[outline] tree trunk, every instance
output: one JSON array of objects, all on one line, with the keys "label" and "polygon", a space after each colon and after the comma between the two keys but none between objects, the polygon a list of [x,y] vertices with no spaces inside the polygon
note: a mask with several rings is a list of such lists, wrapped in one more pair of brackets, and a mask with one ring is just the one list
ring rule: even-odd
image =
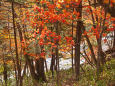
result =
[{"label": "tree trunk", "polygon": [[[72,71],[74,69],[73,66],[74,65],[73,60],[73,44],[72,47],[71,55],[72,63]],[[73,37],[73,20],[72,22],[72,39]],[[73,10],[74,12],[74,7]]]},{"label": "tree trunk", "polygon": [[15,47],[16,59],[17,68],[18,74],[18,79],[17,86],[18,84],[21,79],[21,70],[19,62],[18,50],[17,41],[17,35],[16,37],[17,33],[16,35],[15,21],[14,8],[14,0],[12,0],[12,11],[13,23],[14,35]]},{"label": "tree trunk", "polygon": [[38,80],[41,81],[46,81],[46,79],[44,69],[44,60],[45,62],[44,58],[40,58],[36,60],[36,65],[35,63],[36,67],[35,66],[38,77]]},{"label": "tree trunk", "polygon": [[[55,57],[55,53],[53,52],[55,52],[53,48],[52,51],[52,57],[51,62],[50,69],[52,73],[52,79],[54,76],[54,70],[56,69],[55,66],[55,59],[56,61]],[[53,27],[51,27],[51,31],[53,31]],[[53,42],[53,38],[51,38],[51,42]],[[52,0],[52,2],[53,2],[53,1]]]},{"label": "tree trunk", "polygon": [[[59,86],[59,51],[58,46],[59,48],[59,42],[58,44],[59,40],[56,40],[56,47],[55,51],[56,55],[55,53],[56,57],[56,66],[57,78],[57,85]],[[56,25],[56,32],[58,36],[59,34],[59,30],[58,26],[59,22],[57,22]]]},{"label": "tree trunk", "polygon": [[52,77],[54,77],[54,73],[55,63],[55,56],[56,55],[52,54],[51,65],[50,64],[50,69],[52,73]]},{"label": "tree trunk", "polygon": [[80,45],[82,30],[81,32],[83,25],[83,23],[81,19],[82,17],[82,7],[81,9],[82,5],[82,0],[81,1],[79,6],[78,7],[80,8],[76,8],[77,12],[81,13],[80,14],[79,18],[80,17],[81,18],[77,21],[76,34],[75,47],[75,68],[76,76],[76,80],[79,80],[80,70]]},{"label": "tree trunk", "polygon": [[5,53],[4,55],[5,52],[3,47],[3,53],[2,51],[3,55],[3,67],[4,69],[3,74],[4,76],[5,86],[7,86],[7,65],[5,61]]},{"label": "tree trunk", "polygon": [[33,79],[38,80],[38,76],[35,72],[35,68],[33,64],[32,65],[32,61],[26,53],[24,56],[26,60],[30,70],[31,75]]},{"label": "tree trunk", "polygon": [[[94,52],[92,45],[89,39],[87,34],[86,33],[85,37],[88,44],[89,48],[91,52],[91,56],[95,64],[97,65],[97,62]],[[83,27],[84,32],[85,30],[85,28]]]},{"label": "tree trunk", "polygon": [[80,68],[80,46],[81,34],[81,30],[82,22],[80,21],[78,21],[77,24],[76,36],[75,49],[75,69],[76,75],[76,79],[79,80]]},{"label": "tree trunk", "polygon": [[[11,43],[13,43],[11,42],[11,38],[9,34],[9,39],[10,39],[9,48],[10,48],[11,55],[13,59],[12,60],[13,61],[13,65],[14,65],[14,71],[15,71],[16,86],[19,86],[17,85],[18,84],[17,82],[19,81],[17,79],[16,63],[13,56],[12,49],[11,49]],[[10,34],[10,33],[9,33]]]},{"label": "tree trunk", "polygon": [[98,77],[101,71],[101,66],[100,68],[101,63],[100,65],[101,59],[101,42],[100,38],[96,41],[98,42],[98,46],[97,59],[97,77]]},{"label": "tree trunk", "polygon": [[[114,35],[113,46],[113,50],[115,47],[115,26],[113,27],[114,29]],[[113,21],[113,24],[115,24],[115,21]]]}]

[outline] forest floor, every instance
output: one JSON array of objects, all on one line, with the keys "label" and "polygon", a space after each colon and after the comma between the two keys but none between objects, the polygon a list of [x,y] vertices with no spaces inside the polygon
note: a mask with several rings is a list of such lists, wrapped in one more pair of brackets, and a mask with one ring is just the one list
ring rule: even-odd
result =
[{"label": "forest floor", "polygon": [[[80,75],[80,80],[77,82],[75,78],[75,74],[73,70],[71,69],[73,68],[71,68],[67,70],[60,70],[59,73],[58,79],[57,78],[56,73],[54,73],[54,77],[52,78],[51,74],[52,76],[51,72],[46,73],[47,77],[47,83],[45,83],[43,84],[42,82],[41,86],[109,86],[115,86],[115,59],[111,59],[109,62],[108,60],[104,66],[103,65],[101,69],[103,70],[99,75],[98,79],[97,77],[96,70],[95,66],[94,68],[87,64],[82,65],[82,66],[85,71],[81,70]],[[58,85],[57,84],[57,80],[58,80],[58,84]]]}]

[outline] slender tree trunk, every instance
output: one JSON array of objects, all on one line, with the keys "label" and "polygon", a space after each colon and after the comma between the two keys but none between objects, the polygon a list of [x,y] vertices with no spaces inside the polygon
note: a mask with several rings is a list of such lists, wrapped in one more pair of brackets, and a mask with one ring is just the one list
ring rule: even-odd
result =
[{"label": "slender tree trunk", "polygon": [[81,31],[83,27],[83,23],[81,19],[82,17],[82,7],[81,9],[82,5],[82,0],[81,1],[78,7],[80,8],[76,8],[76,11],[80,13],[80,17],[79,15],[80,19],[77,21],[76,34],[75,47],[75,68],[76,76],[76,80],[79,80],[80,70],[80,44],[82,31]]},{"label": "slender tree trunk", "polygon": [[[11,39],[9,28],[9,21],[8,24],[8,28],[9,40],[9,49],[11,56],[13,59],[12,59],[14,67],[15,75],[16,82],[16,86],[17,86],[17,76],[16,67],[15,60],[14,60],[11,47],[12,47],[11,44],[12,44]],[[9,14],[8,16],[8,22],[9,20]]]},{"label": "slender tree trunk", "polygon": [[[22,43],[23,37],[22,36],[22,32],[20,26],[19,22],[18,24],[17,22],[17,26],[19,34],[20,39],[20,43]],[[23,86],[22,79],[21,80],[22,76],[20,76],[20,81],[19,79],[20,86]],[[21,59],[20,61],[20,72],[21,70]],[[22,53],[22,44],[21,46],[21,55]]]},{"label": "slender tree trunk", "polygon": [[[72,63],[72,71],[74,69],[73,66],[74,65],[73,60],[73,44],[72,47],[71,55]],[[72,39],[73,37],[73,19],[72,21]],[[73,10],[74,12],[74,7]]]},{"label": "slender tree trunk", "polygon": [[[91,56],[95,64],[97,65],[97,62],[94,52],[92,45],[89,39],[87,34],[86,33],[85,37],[88,44],[89,48],[91,52]],[[83,27],[84,32],[85,30],[85,28]]]},{"label": "slender tree trunk", "polygon": [[[58,44],[59,40],[56,40],[56,46],[57,46],[55,50],[56,56],[56,66],[57,78],[57,85],[59,86],[59,51],[58,46],[59,48],[59,42]],[[56,32],[58,36],[59,34],[59,30],[58,26],[59,22],[57,22],[56,25]]]},{"label": "slender tree trunk", "polygon": [[76,79],[79,80],[80,68],[80,47],[81,33],[81,28],[82,24],[80,20],[79,22],[78,20],[77,25],[78,23],[77,27],[76,38],[77,36],[75,44],[75,69],[76,75]]},{"label": "slender tree trunk", "polygon": [[13,22],[14,35],[15,47],[16,59],[17,68],[18,72],[18,80],[17,85],[18,85],[21,78],[21,70],[19,62],[18,50],[17,43],[17,35],[16,37],[17,33],[16,35],[15,21],[14,8],[14,0],[12,0],[12,10]]},{"label": "slender tree trunk", "polygon": [[52,73],[52,77],[54,77],[54,73],[55,63],[55,56],[56,55],[52,54],[51,65],[50,64],[50,69]]},{"label": "slender tree trunk", "polygon": [[[22,76],[21,75],[22,83],[23,81],[24,76],[26,73],[27,65],[27,61],[26,61],[24,66]],[[23,82],[22,84],[23,86]]]},{"label": "slender tree trunk", "polygon": [[[11,55],[13,59],[12,60],[13,61],[13,65],[14,65],[14,71],[15,71],[16,86],[18,86],[17,71],[16,71],[16,63],[14,59],[13,54],[12,54],[11,43],[13,43],[11,42],[11,38],[9,34],[10,44],[9,47],[10,47],[10,52],[11,52]],[[10,33],[9,33],[10,34]]]},{"label": "slender tree trunk", "polygon": [[[112,57],[115,57],[115,26],[112,28],[114,28],[114,32],[113,43],[112,53]],[[115,24],[115,21],[112,22]]]},{"label": "slender tree trunk", "polygon": [[[55,64],[55,56],[54,49],[52,49],[52,57],[51,62],[50,69],[52,73],[52,79],[54,76]],[[53,31],[53,27],[51,27],[51,31]],[[51,42],[53,42],[53,38],[51,38]]]},{"label": "slender tree trunk", "polygon": [[90,60],[86,54],[84,56],[81,52],[81,54],[88,64],[92,66],[93,67],[94,67]]},{"label": "slender tree trunk", "polygon": [[101,69],[101,39],[99,38],[97,42],[98,42],[98,46],[97,59],[97,76],[99,79],[99,75],[102,70]]},{"label": "slender tree trunk", "polygon": [[[8,24],[8,29],[9,37],[10,41],[8,42],[10,42],[9,45],[11,55],[13,59],[12,59],[14,66],[15,76],[16,82],[16,86],[18,86],[18,81],[17,76],[16,65],[15,61],[13,57],[11,46],[12,42],[11,43],[11,38],[9,28],[9,22]],[[9,20],[9,14],[8,16],[8,22]]]},{"label": "slender tree trunk", "polygon": [[5,86],[7,86],[7,65],[5,61],[5,54],[4,56],[5,50],[4,52],[5,49],[3,47],[3,65],[4,71],[3,72],[5,84]]},{"label": "slender tree trunk", "polygon": [[30,70],[31,75],[33,79],[38,80],[38,76],[35,72],[35,68],[31,61],[31,60],[27,54],[24,55],[24,56],[26,60]]},{"label": "slender tree trunk", "polygon": [[[113,27],[114,29],[114,35],[113,46],[114,51],[115,49],[115,26]],[[115,21],[112,22],[115,24]]]}]

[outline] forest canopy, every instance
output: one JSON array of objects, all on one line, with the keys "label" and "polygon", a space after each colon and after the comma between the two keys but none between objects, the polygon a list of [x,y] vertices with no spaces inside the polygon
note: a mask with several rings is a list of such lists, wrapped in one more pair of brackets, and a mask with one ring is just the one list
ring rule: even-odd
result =
[{"label": "forest canopy", "polygon": [[115,27],[115,0],[1,0],[0,3],[0,86],[91,86],[115,86]]}]

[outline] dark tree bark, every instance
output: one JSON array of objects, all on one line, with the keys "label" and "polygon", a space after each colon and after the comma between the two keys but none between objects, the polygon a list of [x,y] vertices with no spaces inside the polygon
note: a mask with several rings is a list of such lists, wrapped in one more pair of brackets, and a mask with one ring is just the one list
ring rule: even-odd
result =
[{"label": "dark tree bark", "polygon": [[[57,85],[59,86],[59,51],[58,46],[59,48],[59,42],[58,44],[59,40],[56,40],[56,46],[55,50],[56,62],[56,66],[57,78]],[[59,35],[59,26],[58,28],[59,22],[57,20],[57,23],[55,25],[57,35]]]},{"label": "dark tree bark", "polygon": [[2,58],[3,56],[3,67],[4,69],[3,74],[4,76],[5,86],[7,86],[7,65],[5,61],[5,56],[4,52],[5,54],[5,49],[3,45],[3,53],[2,51],[3,55]]},{"label": "dark tree bark", "polygon": [[115,48],[115,29],[114,32],[114,37],[113,48]]},{"label": "dark tree bark", "polygon": [[26,53],[24,56],[26,60],[30,70],[31,75],[33,79],[38,80],[38,76],[35,72],[35,68],[33,64],[32,65],[32,61]]},{"label": "dark tree bark", "polygon": [[[92,58],[94,63],[97,65],[97,62],[94,52],[92,45],[89,39],[87,34],[86,33],[85,37],[88,44],[89,48],[91,52],[91,58]],[[84,30],[82,31],[85,31],[85,27],[81,28]]]},{"label": "dark tree bark", "polygon": [[55,56],[56,55],[52,54],[51,65],[50,64],[50,69],[52,73],[52,77],[54,77],[54,73],[55,65]]},{"label": "dark tree bark", "polygon": [[[56,61],[56,71],[60,70],[59,69],[59,48],[58,50],[59,42],[58,44],[59,40],[56,40],[56,45],[57,47],[55,49]],[[59,28],[58,27],[59,23],[58,21],[55,25],[57,35],[59,35]]]},{"label": "dark tree bark", "polygon": [[81,34],[81,27],[83,23],[80,21],[78,21],[77,24],[76,36],[75,49],[75,69],[76,75],[76,79],[79,80],[80,68],[80,48]]},{"label": "dark tree bark", "polygon": [[7,65],[4,60],[4,66],[3,64],[4,69],[4,73],[3,71],[4,76],[5,86],[7,86]]},{"label": "dark tree bark", "polygon": [[[53,52],[55,52],[53,48],[52,50],[52,57],[51,62],[50,69],[52,73],[52,79],[54,76],[54,70],[56,69],[55,60],[56,60],[55,57],[55,53]],[[51,31],[53,31],[53,27],[51,27]],[[53,42],[53,38],[51,38],[51,42]]]},{"label": "dark tree bark", "polygon": [[21,70],[19,62],[18,49],[17,42],[17,38],[16,34],[17,36],[15,25],[15,19],[14,6],[14,0],[12,0],[12,11],[13,23],[14,36],[15,46],[16,59],[17,68],[18,74],[18,79],[17,86],[18,84],[21,79]]},{"label": "dark tree bark", "polygon": [[[22,43],[23,40],[22,31],[20,27],[20,25],[21,24],[17,23],[17,27],[19,34],[20,39],[20,43]],[[20,78],[20,82],[19,80],[20,86],[23,86],[22,80],[23,82],[22,77],[21,75]],[[20,72],[21,70],[21,59],[20,61]],[[22,45],[21,47],[21,55],[22,53]]]},{"label": "dark tree bark", "polygon": [[38,58],[40,59],[36,60],[36,68],[35,66],[38,77],[38,80],[41,81],[46,81],[46,79],[44,69],[44,63],[45,59],[43,58]]},{"label": "dark tree bark", "polygon": [[79,15],[80,19],[77,21],[76,34],[75,47],[75,68],[76,76],[76,80],[79,80],[80,70],[80,44],[82,31],[81,31],[83,27],[83,23],[81,19],[82,17],[82,8],[79,7],[82,7],[82,0],[81,1],[78,7],[80,8],[76,8],[76,11],[80,13],[80,17]]},{"label": "dark tree bark", "polygon": [[[113,27],[114,29],[114,34],[113,45],[113,50],[115,50],[115,26]],[[113,24],[115,24],[115,21],[113,21]]]},{"label": "dark tree bark", "polygon": [[[73,56],[73,52],[74,48],[73,50],[73,44],[72,46],[71,56],[72,60],[72,71],[74,68],[73,69],[74,62],[73,64],[74,59]],[[72,23],[72,39],[73,37],[73,31],[74,33],[73,28],[73,20]],[[74,12],[74,7],[73,10]]]}]

